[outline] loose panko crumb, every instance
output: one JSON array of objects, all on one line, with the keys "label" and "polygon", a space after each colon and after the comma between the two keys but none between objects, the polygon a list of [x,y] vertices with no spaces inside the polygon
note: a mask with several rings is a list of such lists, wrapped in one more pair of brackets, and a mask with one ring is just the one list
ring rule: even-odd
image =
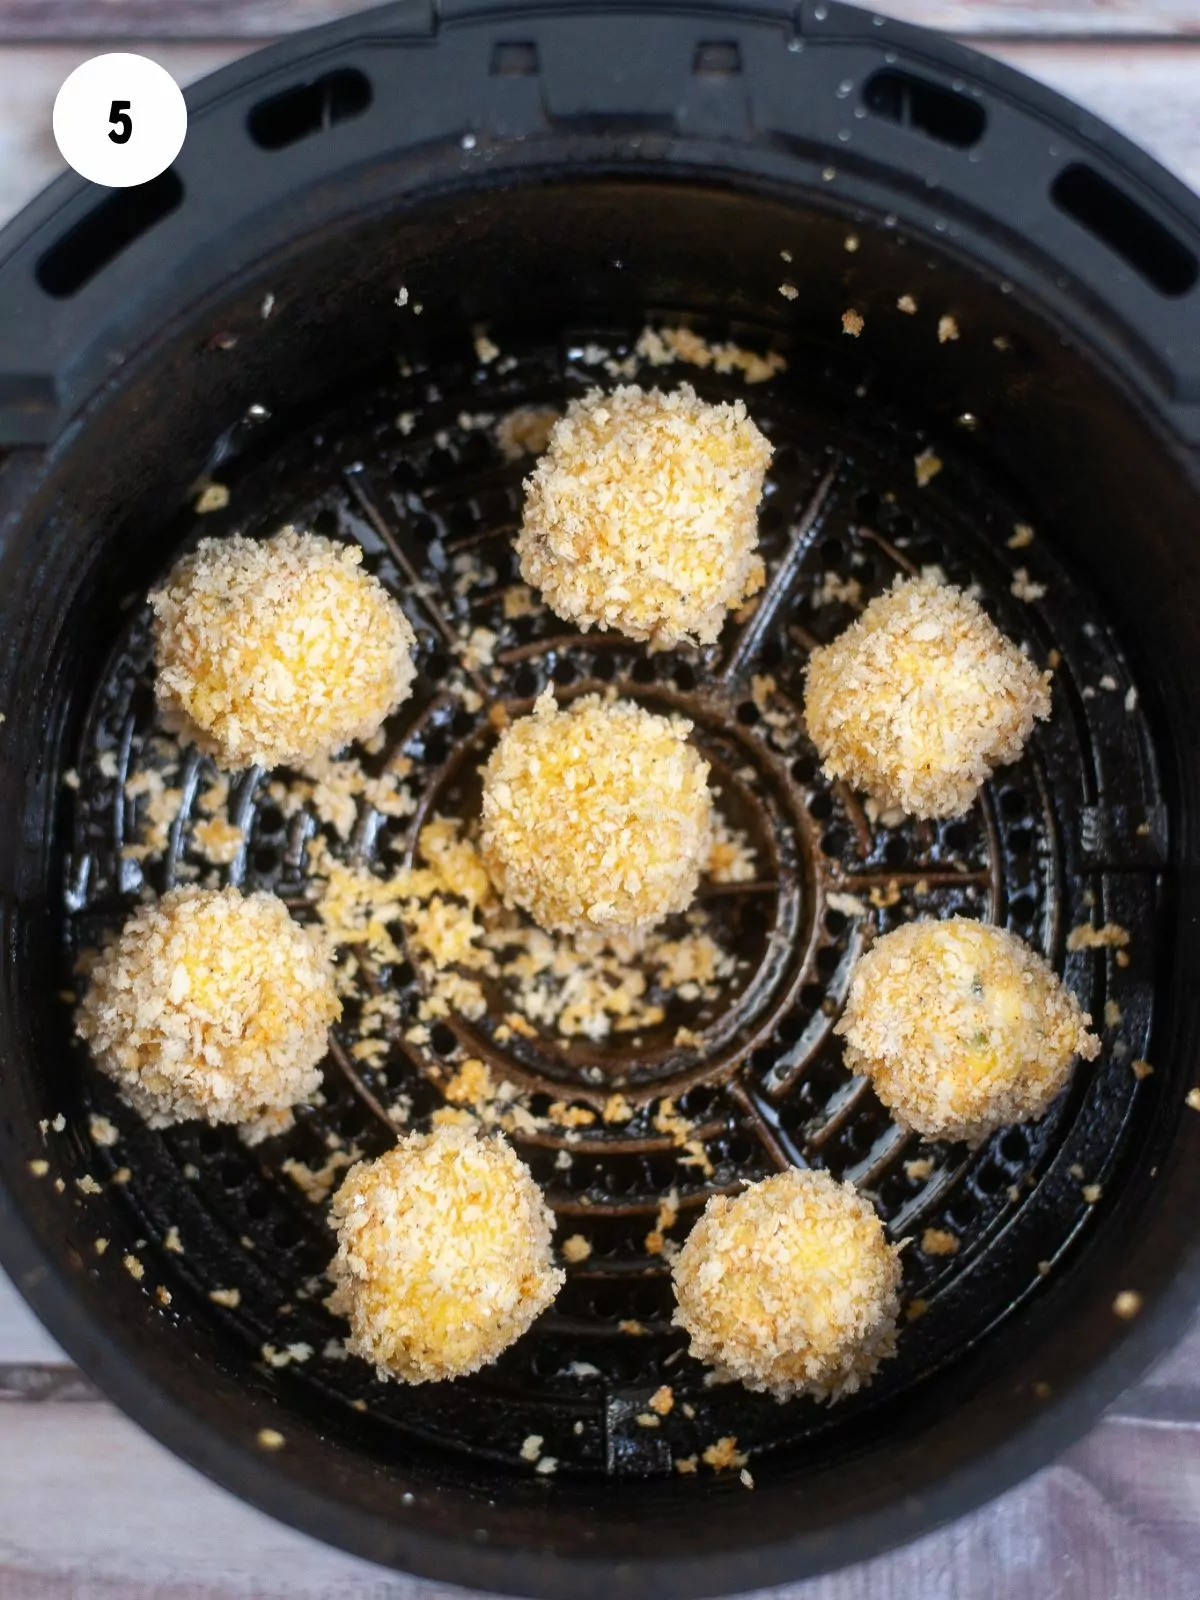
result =
[{"label": "loose panko crumb", "polygon": [[[765,355],[730,342],[711,342],[690,328],[681,325],[643,329],[636,344],[636,354],[653,366],[671,365],[677,361],[703,369],[711,368],[719,374],[740,373],[747,385],[765,382],[787,369],[787,360],[779,351],[769,350]],[[619,363],[605,363],[612,376],[630,375],[634,368],[622,373]]]},{"label": "loose panko crumb", "polygon": [[1142,1308],[1143,1298],[1139,1292],[1131,1290],[1126,1290],[1118,1293],[1114,1299],[1112,1307],[1115,1314],[1124,1320],[1129,1320],[1137,1316]]},{"label": "loose panko crumb", "polygon": [[789,281],[784,281],[779,286],[779,293],[785,298],[789,300],[794,300],[798,298],[799,292],[798,287]]},{"label": "loose panko crumb", "polygon": [[527,455],[539,456],[546,450],[552,431],[560,416],[560,412],[550,407],[519,407],[504,416],[495,424],[494,432],[497,444],[504,458],[509,461],[516,461]]},{"label": "loose panko crumb", "polygon": [[808,663],[805,708],[808,728],[830,777],[845,779],[887,808],[896,807],[918,817],[954,817],[969,809],[979,788],[996,767],[1016,760],[1036,721],[1050,717],[1050,672],[1041,672],[993,624],[976,600],[959,589],[924,576],[899,580],[829,645],[815,649]]},{"label": "loose panko crumb", "polygon": [[213,892],[189,887],[172,890],[159,903],[138,908],[92,971],[89,989],[76,1013],[76,1029],[90,1046],[97,1065],[119,1085],[124,1098],[155,1128],[199,1117],[211,1123],[241,1123],[250,1139],[290,1125],[292,1107],[311,1098],[320,1084],[319,1065],[327,1050],[327,1028],[341,1013],[329,957],[321,939],[295,922],[281,901],[265,892],[244,897],[235,887]]},{"label": "loose panko crumb", "polygon": [[288,527],[266,542],[237,536],[204,542],[175,566],[164,586],[149,596],[155,615],[156,693],[164,720],[229,769],[301,763],[371,735],[412,690],[415,634],[398,606],[376,578],[360,570],[362,550]]},{"label": "loose panko crumb", "polygon": [[909,315],[913,315],[917,313],[918,309],[918,305],[914,297],[910,294],[903,294],[898,299],[896,303],[899,310],[903,313]]},{"label": "loose panko crumb", "polygon": [[701,1459],[716,1471],[745,1469],[748,1457],[737,1449],[737,1440],[735,1436],[724,1436],[704,1449]]},{"label": "loose panko crumb", "polygon": [[939,343],[945,343],[959,340],[960,332],[956,319],[951,315],[943,315],[938,321],[937,332]]},{"label": "loose panko crumb", "polygon": [[481,855],[494,884],[507,903],[525,908],[540,926],[554,931],[615,933],[646,929],[690,904],[712,846],[712,801],[707,782],[708,765],[687,741],[690,723],[653,714],[634,704],[588,696],[559,711],[548,689],[529,716],[516,720],[504,733],[483,771]]},{"label": "loose panko crumb", "polygon": [[339,1247],[329,1272],[335,1288],[327,1304],[350,1321],[349,1351],[375,1365],[379,1376],[414,1383],[457,1377],[494,1361],[551,1303],[565,1279],[553,1263],[550,1239],[555,1222],[530,1171],[500,1138],[478,1138],[462,1128],[442,1126],[427,1134],[410,1134],[385,1156],[353,1167],[333,1200],[331,1225],[337,1228]]},{"label": "loose panko crumb", "polygon": [[926,487],[943,468],[943,463],[941,459],[932,448],[926,448],[914,458],[915,479],[918,487]]},{"label": "loose panko crumb", "polygon": [[574,1265],[587,1259],[592,1253],[592,1246],[586,1238],[579,1234],[574,1234],[563,1241],[561,1248],[563,1259]]},{"label": "loose panko crumb", "polygon": [[850,308],[843,312],[841,320],[843,333],[856,338],[860,336],[865,327],[865,319],[857,310]]},{"label": "loose panko crumb", "polygon": [[673,1270],[678,1304],[674,1320],[691,1335],[690,1354],[716,1368],[718,1376],[785,1399],[801,1393],[834,1400],[859,1388],[893,1350],[901,1273],[897,1248],[889,1245],[874,1209],[848,1184],[840,1184],[825,1172],[791,1170],[754,1184],[735,1198],[714,1195],[683,1246]]},{"label": "loose panko crumb", "polygon": [[661,1385],[649,1399],[648,1404],[649,1409],[660,1417],[668,1415],[674,1407],[674,1394],[672,1388],[667,1385]]},{"label": "loose panko crumb", "polygon": [[1041,1117],[1067,1081],[1074,1058],[1095,1059],[1101,1042],[1087,1030],[1091,1020],[1046,961],[1009,930],[958,917],[941,922],[921,921],[901,926],[880,939],[857,965],[837,1032],[846,1038],[845,1061],[850,1072],[868,1075],[879,1097],[903,1124],[926,1136],[977,1142],[1000,1127]]},{"label": "loose panko crumb", "polygon": [[528,480],[522,527],[516,543],[522,578],[538,590],[555,613],[583,628],[614,629],[665,650],[687,641],[714,642],[728,612],[761,588],[765,572],[758,550],[757,510],[772,449],[741,403],[708,404],[683,383],[670,393],[624,385],[607,394],[598,389],[573,402],[551,432],[549,448]]},{"label": "loose panko crumb", "polygon": [[924,1254],[935,1256],[946,1256],[956,1254],[960,1247],[960,1241],[957,1235],[947,1230],[929,1227],[924,1230],[921,1239],[921,1249]]},{"label": "loose panko crumb", "polygon": [[1108,922],[1096,929],[1089,924],[1080,925],[1070,930],[1067,939],[1067,951],[1076,952],[1089,949],[1124,949],[1130,942],[1130,936],[1127,929],[1116,923]]}]

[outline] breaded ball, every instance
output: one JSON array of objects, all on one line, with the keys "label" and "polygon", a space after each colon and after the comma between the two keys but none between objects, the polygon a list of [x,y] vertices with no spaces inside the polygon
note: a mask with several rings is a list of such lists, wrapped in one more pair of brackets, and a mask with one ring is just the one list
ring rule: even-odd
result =
[{"label": "breaded ball", "polygon": [[546,931],[624,933],[646,929],[690,904],[712,846],[712,801],[707,782],[709,765],[688,742],[689,721],[656,715],[631,702],[587,696],[560,710],[547,689],[530,714],[510,724],[483,770],[481,854],[493,883],[507,903],[525,909]]},{"label": "breaded ball", "polygon": [[280,899],[265,892],[244,896],[235,888],[212,891],[189,887],[170,891],[158,903],[138,908],[94,968],[76,1019],[77,1031],[90,1046],[97,1065],[118,1084],[124,1097],[154,1128],[194,1119],[242,1125],[250,1143],[291,1125],[291,1108],[310,1099],[319,1087],[329,1025],[341,1014],[331,961],[321,937],[295,922]]},{"label": "breaded ball", "polygon": [[922,818],[955,817],[969,809],[979,788],[996,767],[1016,760],[1036,721],[1050,717],[1050,672],[1042,672],[998,630],[975,600],[957,588],[926,576],[899,581],[828,646],[815,649],[808,664],[805,709],[808,729],[830,777],[844,779],[882,804]]},{"label": "breaded ball", "polygon": [[551,1238],[555,1220],[528,1168],[499,1136],[482,1138],[458,1126],[444,1126],[426,1134],[411,1134],[378,1160],[361,1162],[351,1169],[333,1201],[331,1224],[338,1232],[338,1249],[329,1272],[335,1287],[327,1306],[350,1321],[349,1351],[374,1364],[380,1377],[415,1383],[455,1378],[490,1364],[527,1329],[556,1296],[565,1274],[552,1263]]},{"label": "breaded ball", "polygon": [[754,1390],[768,1391],[781,1400],[802,1394],[830,1400],[852,1393],[871,1378],[881,1360],[893,1353],[901,1273],[897,1248],[889,1244],[875,1211],[850,1183],[840,1183],[826,1172],[791,1170],[753,1184],[736,1197],[714,1196],[685,1242],[673,1269],[678,1306],[673,1319],[691,1335],[690,1354]]},{"label": "breaded ball", "polygon": [[149,596],[155,619],[156,695],[165,720],[228,769],[300,764],[372,735],[412,690],[415,635],[403,612],[377,579],[361,570],[362,550],[288,527],[265,542],[239,536],[205,540],[173,569],[164,586]]},{"label": "breaded ball", "polygon": [[553,612],[583,628],[613,629],[658,648],[716,640],[727,612],[761,588],[765,572],[757,551],[757,510],[773,449],[747,414],[743,402],[707,404],[686,383],[669,393],[626,385],[608,394],[596,389],[573,403],[551,431],[549,448],[527,481],[523,523],[516,545],[522,578],[541,592]]},{"label": "breaded ball", "polygon": [[1088,1031],[1091,1020],[1048,963],[1011,931],[965,918],[907,923],[881,938],[859,963],[852,978],[844,1014],[835,1030],[846,1038],[845,1063],[851,1072],[869,1076],[879,1097],[902,1123],[927,1137],[979,1141],[1000,1127],[1041,1117],[1067,1081],[1074,1058],[1095,1059],[1101,1042]]}]

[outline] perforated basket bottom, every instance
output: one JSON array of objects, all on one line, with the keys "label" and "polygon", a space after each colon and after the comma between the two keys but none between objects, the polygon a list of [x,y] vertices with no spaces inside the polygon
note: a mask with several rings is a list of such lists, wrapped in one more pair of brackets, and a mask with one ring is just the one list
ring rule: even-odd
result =
[{"label": "perforated basket bottom", "polygon": [[[520,1445],[537,1433],[563,1472],[658,1473],[726,1434],[752,1454],[834,1437],[847,1421],[953,1358],[1040,1284],[1090,1220],[1085,1185],[1101,1186],[1119,1154],[1149,1034],[1155,876],[1165,825],[1150,742],[1119,644],[1043,537],[1016,551],[1005,545],[1016,523],[1037,517],[978,475],[952,441],[937,444],[946,466],[926,489],[915,485],[917,442],[872,419],[864,401],[794,373],[761,385],[678,367],[709,398],[743,398],[776,447],[761,525],[770,581],[755,610],[708,651],[651,656],[616,635],[574,635],[546,611],[506,621],[503,593],[517,579],[511,547],[530,459],[507,461],[482,416],[563,403],[603,377],[587,344],[624,356],[628,341],[589,330],[482,367],[466,363],[389,379],[286,437],[253,411],[225,442],[218,476],[233,489],[227,511],[177,521],[163,547],[168,557],[201,533],[269,533],[286,520],[362,543],[368,565],[400,598],[419,633],[421,674],[415,698],[392,719],[375,770],[400,751],[411,758],[416,817],[382,819],[363,803],[348,843],[325,831],[334,854],[387,865],[413,859],[418,828],[433,814],[471,816],[496,703],[519,714],[548,682],[565,695],[610,685],[647,705],[686,712],[721,790],[721,809],[756,849],[754,880],[704,888],[701,902],[716,942],[742,959],[709,1002],[668,998],[662,1025],[602,1042],[495,1034],[512,998],[496,991],[484,1020],[446,1019],[420,1047],[404,1039],[420,996],[412,966],[401,962],[379,975],[403,1004],[381,1065],[356,1064],[346,1031],[327,1062],[324,1105],[301,1112],[293,1132],[249,1150],[233,1132],[191,1125],[151,1134],[118,1100],[78,1047],[79,1121],[101,1111],[122,1133],[90,1160],[141,1238],[146,1293],[163,1284],[182,1339],[197,1318],[216,1325],[232,1361],[259,1363],[289,1405],[372,1423],[530,1473]],[[541,1115],[553,1099],[595,1110],[618,1087],[636,1107],[632,1121],[513,1136],[559,1217],[558,1239],[581,1233],[591,1246],[550,1311],[490,1370],[450,1385],[387,1385],[337,1347],[345,1328],[322,1307],[332,1240],[325,1219],[282,1168],[289,1157],[319,1169],[335,1143],[377,1155],[395,1138],[385,1110],[406,1094],[419,1127],[440,1104],[447,1067],[479,1055]],[[792,1163],[824,1167],[868,1192],[904,1253],[907,1316],[897,1353],[866,1392],[832,1409],[709,1386],[675,1327],[668,1262],[645,1245],[665,1196],[679,1193],[678,1241],[709,1197]],[[880,824],[859,797],[822,777],[800,719],[804,657],[854,617],[852,580],[864,601],[901,573],[932,564],[976,591],[1005,632],[1056,663],[1053,719],[959,822]],[[913,916],[992,918],[1048,954],[1104,1030],[1105,1049],[1038,1125],[1004,1131],[977,1150],[922,1142],[896,1128],[865,1082],[848,1076],[832,1028],[863,939]],[[196,800],[213,770],[191,755],[182,768],[183,808],[163,858],[128,859],[147,802],[124,795],[154,728],[146,605],[128,610],[77,748],[64,958],[69,987],[78,953],[113,932],[146,886],[161,893],[188,863],[211,873],[193,839]],[[280,892],[303,915],[314,815],[283,818],[257,772],[231,786],[227,811],[247,840],[221,880]],[[1128,950],[1065,953],[1069,929],[1112,920],[1130,932]],[[492,666],[453,672],[452,644],[476,626],[497,634]],[[666,1097],[694,1124],[699,1146],[681,1147],[654,1125]],[[650,1393],[670,1383],[677,1405],[655,1430],[635,1422]],[[261,1352],[300,1343],[314,1354],[274,1368]],[[929,1227],[955,1235],[953,1255],[921,1248]],[[1045,592],[1021,600],[1012,590],[1018,566]],[[214,1305],[211,1290],[238,1288],[236,1308]]]}]

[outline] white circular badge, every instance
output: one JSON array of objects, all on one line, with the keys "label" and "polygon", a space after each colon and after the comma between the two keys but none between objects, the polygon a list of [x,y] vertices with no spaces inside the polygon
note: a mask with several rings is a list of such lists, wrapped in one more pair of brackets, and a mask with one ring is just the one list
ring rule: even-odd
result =
[{"label": "white circular badge", "polygon": [[53,133],[63,157],[82,177],[108,187],[126,187],[144,183],[164,172],[178,154],[187,130],[187,111],[182,91],[164,67],[141,55],[121,52],[101,55],[88,60],[69,75],[58,92],[53,111]]}]

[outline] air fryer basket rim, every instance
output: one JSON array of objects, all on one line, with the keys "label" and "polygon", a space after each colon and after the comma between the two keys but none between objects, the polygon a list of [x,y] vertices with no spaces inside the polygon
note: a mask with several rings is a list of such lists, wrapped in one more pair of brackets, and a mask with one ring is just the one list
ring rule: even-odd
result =
[{"label": "air fryer basket rim", "polygon": [[[361,1555],[437,1578],[503,1593],[603,1595],[619,1582],[634,1596],[730,1593],[805,1575],[877,1553],[967,1511],[1044,1464],[1093,1423],[1105,1405],[1178,1336],[1200,1297],[1200,1253],[1196,1252],[1148,1302],[1146,1310],[1071,1389],[1051,1398],[1036,1417],[944,1475],[939,1483],[891,1507],[877,1507],[817,1538],[800,1533],[794,1541],[698,1561],[674,1559],[617,1568],[600,1553],[594,1561],[445,1541],[413,1524],[392,1527],[297,1480],[284,1455],[266,1457],[179,1402],[165,1385],[130,1356],[118,1327],[106,1327],[88,1307],[68,1271],[44,1250],[10,1198],[0,1190],[0,1259],[51,1333],[104,1391],[161,1441],[219,1483],[288,1523]],[[28,288],[30,264],[94,198],[94,190],[69,177],[52,186],[0,239],[0,297],[0,436],[13,446],[43,446],[85,424],[90,407],[102,405],[102,367],[96,355],[110,326],[128,357],[155,341],[155,323],[197,301],[216,258],[221,275],[251,272],[273,244],[270,219],[237,256],[226,239],[217,255],[191,262],[172,286],[172,245],[147,237],[129,252],[154,270],[149,331],[134,334],[124,319],[120,260],[72,300],[52,307]],[[185,157],[187,187],[201,186],[204,161],[229,146],[228,118],[208,145],[209,114],[242,106],[246,92],[304,77],[301,63],[333,63],[359,39],[392,36],[437,49],[438,28],[494,30],[497,20],[520,17],[522,35],[535,33],[543,19],[570,18],[583,36],[602,11],[562,5],[504,8],[447,3],[440,9],[406,2],[297,37],[216,74],[189,93],[193,122]],[[1077,281],[1088,285],[1080,304],[1056,305],[1157,417],[1165,447],[1179,456],[1200,436],[1200,341],[1167,340],[1140,285],[1112,272],[1109,258],[1089,239],[1080,241]],[[706,35],[715,24],[749,31],[795,26],[799,39],[839,38],[894,50],[901,59],[954,74],[1063,128],[1064,140],[1081,145],[1066,102],[1015,74],[938,37],[837,5],[794,8],[726,4],[709,8],[650,7],[623,17],[629,27],[645,18]],[[1183,188],[1116,135],[1094,135],[1105,170],[1119,170],[1193,241],[1200,236],[1200,208]],[[1112,1298],[1107,1271],[1093,1261],[1090,1279],[1071,1286],[1081,1313],[1102,1316]],[[313,151],[311,171],[300,162],[289,181],[295,191],[331,176],[322,163],[360,158],[352,143],[340,157]],[[35,479],[42,468],[32,450],[14,455],[15,477]],[[1198,327],[1195,294],[1175,311],[1184,331]],[[839,153],[822,130],[809,130],[809,150]],[[446,128],[457,143],[464,106],[446,107]],[[1147,1204],[1148,1257],[1166,1251],[1167,1241],[1155,1237]],[[11,481],[0,497],[6,504],[29,490]]]}]

